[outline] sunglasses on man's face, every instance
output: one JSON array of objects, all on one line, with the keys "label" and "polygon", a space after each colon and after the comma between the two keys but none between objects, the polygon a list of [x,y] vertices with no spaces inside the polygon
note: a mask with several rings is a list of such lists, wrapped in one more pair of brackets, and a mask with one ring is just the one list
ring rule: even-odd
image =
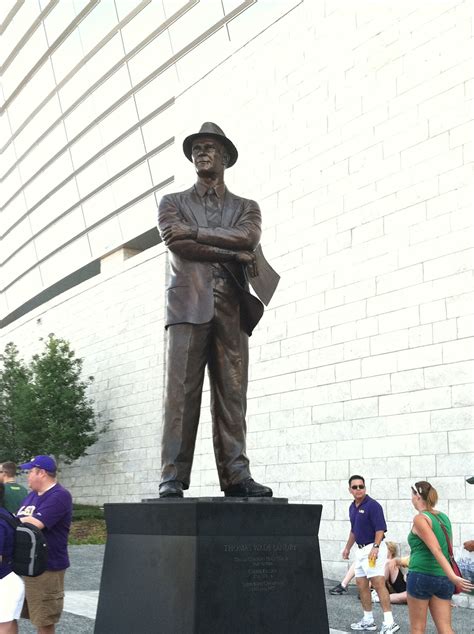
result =
[{"label": "sunglasses on man's face", "polygon": [[361,490],[365,489],[365,485],[363,484],[359,484],[361,485],[351,485],[351,489],[354,490]]}]

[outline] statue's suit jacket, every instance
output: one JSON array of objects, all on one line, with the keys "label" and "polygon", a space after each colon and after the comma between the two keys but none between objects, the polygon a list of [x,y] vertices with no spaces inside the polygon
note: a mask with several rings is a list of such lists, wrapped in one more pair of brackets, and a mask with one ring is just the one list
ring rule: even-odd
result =
[{"label": "statue's suit jacket", "polygon": [[[267,304],[277,285],[279,277],[267,263],[259,245],[261,233],[261,214],[258,204],[254,201],[237,196],[226,189],[223,206],[221,227],[209,228],[202,200],[194,186],[187,190],[163,196],[159,205],[158,224],[160,231],[177,222],[190,224],[197,232],[197,240],[178,240],[170,245],[170,277],[167,292],[167,303],[166,326],[181,323],[203,324],[213,319],[214,309],[213,278],[215,271],[214,263],[221,263],[232,278],[240,297],[242,329],[250,335],[264,312],[262,302],[249,292],[249,280],[262,301]],[[254,278],[248,277],[244,266],[230,259],[230,252],[243,250],[256,252],[258,275]]]}]

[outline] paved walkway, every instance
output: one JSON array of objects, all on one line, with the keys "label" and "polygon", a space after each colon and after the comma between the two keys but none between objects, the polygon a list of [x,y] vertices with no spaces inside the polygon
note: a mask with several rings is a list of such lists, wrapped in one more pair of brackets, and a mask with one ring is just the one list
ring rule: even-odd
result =
[{"label": "paved walkway", "polygon": [[[93,634],[95,617],[97,606],[104,549],[104,546],[70,546],[71,566],[66,575],[66,587],[65,610],[59,624],[56,629],[57,634]],[[350,586],[348,594],[340,597],[326,594],[331,634],[345,634],[350,631],[350,623],[359,620],[361,616],[361,607],[357,597],[357,592],[355,586]],[[456,634],[474,634],[474,611],[463,608],[453,608],[453,629]],[[393,606],[395,619],[400,625],[400,634],[408,634],[409,630],[407,606]],[[20,620],[20,634],[36,634],[35,630],[27,620]],[[380,625],[382,620],[380,608],[378,604],[374,609],[375,621]],[[430,620],[425,634],[436,634],[436,630]],[[325,580],[326,591],[335,584],[333,580]],[[129,634],[143,634],[138,631]]]},{"label": "paved walkway", "polygon": [[66,593],[64,607],[65,611],[76,615],[86,617],[93,620],[95,619],[96,615],[99,591],[67,591]]}]

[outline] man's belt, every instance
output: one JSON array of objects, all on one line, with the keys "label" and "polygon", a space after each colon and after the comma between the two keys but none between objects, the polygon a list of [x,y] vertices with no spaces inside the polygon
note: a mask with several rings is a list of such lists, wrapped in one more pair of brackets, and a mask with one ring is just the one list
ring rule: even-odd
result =
[{"label": "man's belt", "polygon": [[[358,548],[361,549],[365,547],[366,546],[370,545],[374,543],[374,540],[370,541],[372,542],[364,543],[357,543]],[[382,542],[384,538],[385,539],[384,537],[382,540]],[[380,547],[380,544],[379,545]]]}]

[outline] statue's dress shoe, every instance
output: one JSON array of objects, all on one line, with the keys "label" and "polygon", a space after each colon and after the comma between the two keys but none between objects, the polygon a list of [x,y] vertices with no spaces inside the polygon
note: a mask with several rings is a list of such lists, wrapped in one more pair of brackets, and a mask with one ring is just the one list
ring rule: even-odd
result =
[{"label": "statue's dress shoe", "polygon": [[273,493],[272,489],[256,482],[251,477],[236,484],[230,486],[224,491],[225,497],[272,497]]},{"label": "statue's dress shoe", "polygon": [[159,497],[162,498],[170,497],[181,498],[183,497],[183,486],[182,482],[175,480],[163,482],[159,486]]}]

